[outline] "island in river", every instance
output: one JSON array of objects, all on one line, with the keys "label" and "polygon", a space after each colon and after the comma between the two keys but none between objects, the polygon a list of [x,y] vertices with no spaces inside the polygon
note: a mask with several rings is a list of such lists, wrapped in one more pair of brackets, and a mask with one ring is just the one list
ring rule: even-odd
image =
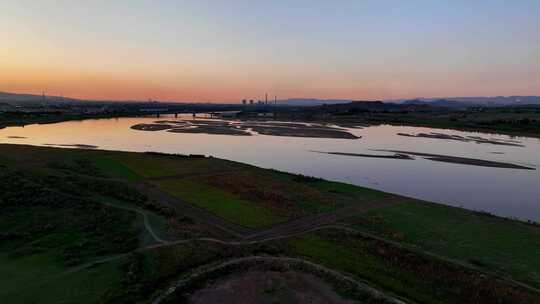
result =
[{"label": "island in river", "polygon": [[536,170],[535,168],[509,163],[492,161],[472,158],[461,157],[445,155],[424,153],[398,150],[374,150],[377,151],[390,152],[395,153],[390,155],[374,154],[348,153],[349,152],[332,152],[312,151],[312,152],[335,155],[350,156],[356,157],[377,158],[411,160],[415,159],[411,156],[420,156],[425,159],[442,162],[476,166],[513,169]]},{"label": "island in river", "polygon": [[258,121],[238,121],[216,120],[180,120],[176,121],[157,121],[153,124],[136,124],[130,128],[142,131],[160,131],[164,130],[175,133],[198,133],[222,135],[231,135],[250,136],[252,131],[258,134],[277,136],[324,138],[353,139],[360,138],[352,134],[346,130],[338,127],[319,124],[310,124],[290,123],[266,121],[262,122]]}]

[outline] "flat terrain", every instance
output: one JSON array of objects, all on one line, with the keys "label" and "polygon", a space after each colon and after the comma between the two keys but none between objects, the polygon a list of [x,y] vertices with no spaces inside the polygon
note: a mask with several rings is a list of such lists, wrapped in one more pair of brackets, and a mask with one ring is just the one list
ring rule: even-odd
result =
[{"label": "flat terrain", "polygon": [[353,301],[343,299],[331,289],[332,288],[313,275],[290,271],[285,272],[267,271],[254,271],[248,273],[224,278],[194,293],[189,299],[189,303],[247,303],[282,303],[345,304],[353,303]]},{"label": "flat terrain", "polygon": [[155,153],[135,153],[10,145],[0,146],[0,303],[176,303],[180,301],[209,302],[213,299],[236,297],[244,300],[292,302],[302,299],[323,303],[403,303],[540,303],[540,226],[411,199],[356,186],[270,170],[210,157],[174,155]]},{"label": "flat terrain", "polygon": [[452,129],[471,131],[476,131],[519,136],[540,137],[540,107],[536,106],[480,108],[453,108],[424,106],[416,107],[381,104],[373,107],[363,102],[357,102],[349,104],[333,105],[315,107],[304,107],[287,109],[277,112],[274,118],[278,120],[323,123],[331,123],[346,127],[386,124],[429,127],[433,128]]}]

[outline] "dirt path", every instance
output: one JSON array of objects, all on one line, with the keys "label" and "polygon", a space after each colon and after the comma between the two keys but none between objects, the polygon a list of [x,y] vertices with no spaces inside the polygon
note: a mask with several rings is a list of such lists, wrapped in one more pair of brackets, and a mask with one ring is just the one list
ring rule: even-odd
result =
[{"label": "dirt path", "polygon": [[170,195],[160,190],[155,186],[142,182],[141,182],[136,185],[137,190],[154,199],[158,200],[159,202],[172,207],[179,211],[179,213],[187,216],[216,228],[235,238],[242,238],[247,235],[252,234],[254,230],[243,226],[232,223],[208,211],[193,205]]},{"label": "dirt path", "polygon": [[[316,227],[294,233],[279,235],[256,240],[232,241],[227,241],[215,238],[205,238],[207,237],[180,240],[162,243],[148,246],[129,252],[100,259],[80,265],[52,277],[51,279],[76,272],[100,264],[112,261],[126,257],[135,252],[141,252],[154,249],[173,246],[195,242],[210,242],[233,246],[241,246],[259,244],[298,236],[313,232],[324,230],[330,230],[335,229],[350,233],[360,234],[363,237],[375,239],[401,248],[405,246],[398,242],[388,240],[378,236],[355,229],[351,227],[337,224],[339,225],[328,225]],[[534,292],[540,293],[540,289],[534,287],[497,273],[484,271],[486,270],[478,269],[477,270],[503,279],[513,284]],[[420,250],[417,248],[410,248],[410,250],[417,251],[423,254],[455,264],[459,265],[465,268],[470,268],[470,265],[467,265],[460,261],[451,259],[429,252]]]},{"label": "dirt path", "polygon": [[[364,212],[375,208],[379,208],[398,203],[403,202],[403,198],[393,196],[386,199],[340,209],[333,212],[312,215],[289,221],[285,223],[275,225],[265,230],[257,231],[231,223],[205,210],[196,207],[190,204],[168,195],[156,188],[144,183],[138,183],[137,188],[151,197],[161,199],[160,201],[170,206],[177,207],[185,214],[203,222],[213,226],[241,240],[230,240],[205,237],[172,241],[163,240],[156,234],[151,225],[146,214],[139,209],[115,205],[103,202],[112,207],[123,209],[138,213],[142,215],[144,219],[145,228],[159,244],[152,245],[137,249],[133,252],[137,252],[154,249],[162,247],[173,246],[197,241],[204,242],[211,242],[234,246],[250,245],[288,238],[308,233],[326,229],[338,229],[353,232],[359,232],[352,228],[333,224],[358,212]],[[99,264],[122,258],[129,255],[132,252],[109,257],[90,262],[71,269],[61,274],[71,273]]]},{"label": "dirt path", "polygon": [[287,222],[275,225],[265,230],[256,232],[245,237],[245,239],[262,239],[276,237],[283,235],[292,234],[315,229],[319,227],[324,227],[348,217],[353,216],[361,212],[365,212],[370,210],[384,207],[395,204],[401,203],[407,201],[404,198],[391,196],[391,197],[383,199],[377,201],[367,202],[339,209],[335,211],[311,215],[292,220]]},{"label": "dirt path", "polygon": [[109,202],[101,202],[104,204],[111,207],[115,208],[129,211],[137,213],[143,217],[143,220],[145,228],[155,241],[159,243],[168,243],[169,241],[163,239],[158,236],[153,229],[149,221],[147,213],[140,209],[108,203]]},{"label": "dirt path", "polygon": [[[144,182],[140,182],[135,185],[139,191],[160,202],[173,207],[181,213],[218,229],[237,239],[261,239],[291,234],[308,230],[318,227],[325,226],[360,212],[364,212],[373,209],[385,207],[394,204],[405,202],[405,198],[393,196],[375,201],[361,203],[334,211],[306,216],[275,225],[263,230],[257,230],[236,224],[228,221],[208,211],[181,200],[166,193],[151,184]],[[170,178],[174,179],[179,178],[176,176],[159,178],[163,180]]]},{"label": "dirt path", "polygon": [[62,275],[71,273],[103,263],[126,257],[135,252],[141,252],[154,249],[173,246],[195,242],[208,242],[221,244],[225,245],[236,246],[252,245],[283,239],[289,238],[321,230],[332,229],[337,229],[354,233],[361,233],[358,231],[349,227],[337,225],[329,225],[314,228],[294,233],[284,235],[274,236],[257,240],[235,241],[228,241],[220,239],[206,237],[187,239],[172,241],[167,241],[159,244],[151,245],[129,252],[108,257],[89,262],[70,269],[62,273]]},{"label": "dirt path", "polygon": [[235,246],[252,245],[272,241],[289,238],[316,231],[328,229],[339,229],[351,232],[358,232],[352,228],[341,226],[323,226],[287,235],[275,236],[259,240],[241,241],[228,241],[220,239],[206,237],[187,239],[172,241],[167,241],[159,244],[151,245],[129,252],[103,258],[80,265],[70,269],[60,274],[63,275],[72,273],[100,264],[126,257],[135,252],[139,252],[156,249],[158,248],[174,246],[194,242],[208,242],[217,243],[225,245]]}]

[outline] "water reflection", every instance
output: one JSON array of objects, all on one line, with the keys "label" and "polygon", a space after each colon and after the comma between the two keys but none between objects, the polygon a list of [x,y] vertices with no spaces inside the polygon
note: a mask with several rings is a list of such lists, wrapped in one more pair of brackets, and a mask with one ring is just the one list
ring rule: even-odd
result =
[{"label": "water reflection", "polygon": [[[490,160],[496,162],[511,163],[540,169],[540,139],[517,137],[460,131],[410,127],[379,126],[348,130],[362,139],[330,139],[287,137],[258,135],[254,136],[237,136],[141,131],[129,129],[132,125],[157,121],[152,117],[140,118],[123,118],[77,121],[21,127],[11,127],[0,130],[0,142],[39,145],[47,144],[96,146],[102,149],[133,151],[153,151],[188,154],[204,154],[252,164],[258,166],[331,179],[442,203],[478,210],[484,210],[501,215],[526,219],[540,220],[540,170],[521,170],[501,168],[490,168],[432,161],[420,157],[412,160],[352,157],[314,153],[310,151],[338,151],[344,153],[373,154],[373,150],[385,150],[408,151]],[[502,141],[517,140],[523,146],[505,145],[496,145],[474,141],[449,140],[438,138],[401,136],[397,133],[420,134],[438,133],[466,137],[474,136]]]}]

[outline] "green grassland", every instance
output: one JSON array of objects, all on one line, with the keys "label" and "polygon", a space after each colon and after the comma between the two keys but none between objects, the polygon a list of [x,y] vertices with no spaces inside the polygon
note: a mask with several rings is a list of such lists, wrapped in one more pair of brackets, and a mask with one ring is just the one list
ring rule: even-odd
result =
[{"label": "green grassland", "polygon": [[[151,153],[136,153],[32,147],[0,144],[0,303],[145,303],[196,267],[219,262],[230,258],[255,255],[300,257],[333,268],[397,297],[419,303],[478,303],[480,298],[497,303],[538,303],[540,295],[533,287],[540,288],[540,227],[451,207],[417,201],[365,188],[264,169],[226,160]],[[278,223],[342,209],[351,210],[337,224],[356,229],[357,233],[336,228],[286,237],[260,243],[228,244],[193,239],[197,237],[221,237],[207,222],[182,214],[182,210],[161,201],[161,197],[142,191],[141,184],[238,224],[260,232]],[[533,288],[518,286],[510,279]]]},{"label": "green grassland", "polygon": [[365,281],[399,297],[421,303],[478,303],[479,298],[484,303],[534,303],[540,299],[538,295],[532,296],[520,288],[502,284],[494,278],[486,276],[479,272],[450,263],[419,252],[405,249],[397,245],[382,242],[376,239],[367,238],[353,233],[348,234],[336,231],[330,231],[322,233],[314,233],[295,238],[289,241],[292,253],[311,259],[329,267],[350,273],[359,279]]},{"label": "green grassland", "polygon": [[[349,205],[374,202],[389,195],[382,192],[356,187],[349,185],[305,177],[269,170],[265,170],[244,164],[212,158],[194,158],[155,154],[125,154],[109,157],[106,164],[113,169],[116,176],[134,181],[144,179],[161,190],[177,198],[214,213],[234,223],[254,228],[263,227],[306,215],[330,211]],[[99,164],[104,162],[100,159]]]},{"label": "green grassland", "polygon": [[408,202],[371,211],[348,221],[356,228],[390,238],[415,247],[477,267],[487,270],[509,274],[515,279],[540,288],[540,227],[484,214],[436,204],[419,202]]},{"label": "green grassland", "polygon": [[267,226],[278,222],[282,219],[272,214],[265,208],[241,199],[232,194],[218,188],[202,184],[187,180],[167,180],[154,183],[166,192],[172,195],[209,211],[232,222],[249,227],[257,228]]},{"label": "green grassland", "polygon": [[[105,265],[91,272],[78,272],[66,278],[63,274],[73,268],[96,259],[132,251],[139,247],[141,230],[135,215],[112,208],[89,199],[79,197],[75,198],[41,188],[38,184],[24,186],[11,175],[2,179],[2,196],[0,216],[0,270],[1,276],[0,303],[58,303],[62,301],[66,303],[97,303],[100,296],[120,280],[120,270],[112,265]],[[12,191],[8,189],[12,187],[20,187]]]},{"label": "green grassland", "polygon": [[[124,254],[153,243],[145,229],[142,216],[125,208],[136,208],[146,199],[124,183],[106,178],[107,173],[94,166],[91,158],[81,156],[81,152],[73,150],[35,149],[28,147],[2,146],[3,161],[0,166],[0,281],[0,303],[97,303],[120,288],[122,271],[118,262],[101,264],[72,273],[71,270],[87,263],[109,257]],[[166,221],[160,214],[147,210],[147,216],[160,234],[165,235]]]}]

